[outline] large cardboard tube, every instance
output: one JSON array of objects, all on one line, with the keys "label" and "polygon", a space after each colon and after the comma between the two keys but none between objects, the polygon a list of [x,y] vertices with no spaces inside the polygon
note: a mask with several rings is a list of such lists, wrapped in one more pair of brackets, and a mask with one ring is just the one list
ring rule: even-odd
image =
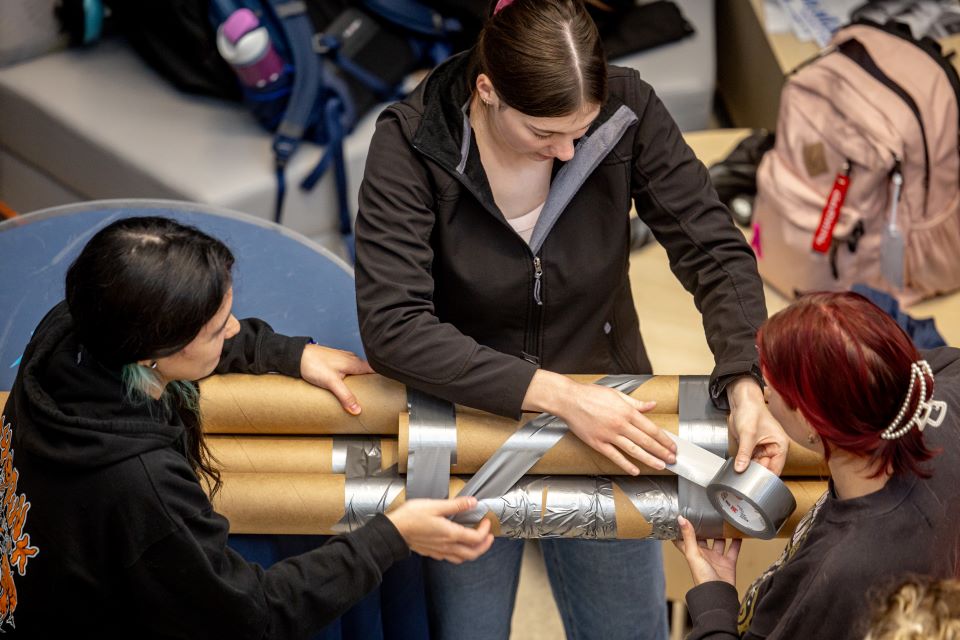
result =
[{"label": "large cardboard tube", "polygon": [[[285,534],[332,534],[334,526],[344,517],[347,484],[345,476],[338,474],[300,473],[223,473],[223,489],[214,499],[215,508],[229,519],[232,533]],[[617,539],[649,538],[655,529],[614,484],[614,498],[617,526]],[[792,535],[800,518],[811,509],[827,487],[825,480],[790,480],[785,482],[797,500],[797,509],[778,534],[779,538]],[[464,479],[453,477],[450,483],[450,495],[455,495],[464,486]],[[501,534],[501,524],[491,511],[486,517],[490,521],[495,535]],[[405,498],[402,490],[388,507],[388,511],[400,505]],[[730,527],[725,527],[725,535],[732,537],[744,537],[743,533]],[[585,485],[592,485],[594,479],[585,477]],[[545,490],[543,500],[550,499]]]},{"label": "large cardboard tube", "polygon": [[200,382],[201,412],[206,433],[243,434],[344,435],[396,435],[397,413],[406,410],[406,397],[403,385],[378,375],[349,376],[344,380],[363,408],[358,417],[347,413],[331,393],[301,380],[278,375],[257,375],[232,374],[210,377]]},{"label": "large cardboard tube", "polygon": [[[230,374],[210,377],[200,382],[203,423],[207,433],[252,434],[396,435],[397,431],[397,416],[406,410],[406,389],[402,384],[375,374],[346,377],[345,382],[357,398],[363,410],[358,417],[346,413],[332,394],[300,380],[278,375],[262,375]],[[631,394],[634,398],[658,401],[653,413],[677,413],[679,376],[654,376]],[[593,383],[603,375],[571,375],[572,379],[584,383]]]},{"label": "large cardboard tube", "polygon": [[[456,463],[451,472],[458,474],[474,474],[499,449],[508,438],[528,420],[534,418],[537,414],[525,414],[520,422],[478,411],[463,409],[457,411],[457,439]],[[625,475],[624,471],[609,459],[587,445],[572,433],[568,433],[550,449],[530,471],[529,475]],[[821,457],[794,443],[789,449],[783,476],[804,476],[825,477],[830,474]],[[409,453],[409,415],[403,412],[399,418],[399,469],[402,474],[406,472]],[[679,428],[679,417],[675,414],[650,413],[646,416],[657,426],[677,435]],[[651,468],[634,460],[643,475],[668,475],[672,472]],[[736,454],[736,445],[731,441],[730,454]]]},{"label": "large cardboard tube", "polygon": [[[334,466],[334,449],[337,439],[330,437],[207,435],[206,441],[219,469],[223,472],[242,473],[262,473],[269,472],[292,473],[336,473]],[[381,462],[380,468],[384,470],[397,463],[397,441],[392,439],[373,438],[367,439],[379,447]],[[359,441],[361,438],[340,438],[341,445],[348,440]]]}]

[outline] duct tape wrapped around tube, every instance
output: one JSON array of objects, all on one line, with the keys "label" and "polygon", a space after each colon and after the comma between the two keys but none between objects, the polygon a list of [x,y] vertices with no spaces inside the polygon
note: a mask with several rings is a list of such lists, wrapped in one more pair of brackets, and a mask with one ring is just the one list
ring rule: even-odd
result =
[{"label": "duct tape wrapped around tube", "polygon": [[[558,417],[548,413],[542,413],[515,432],[487,461],[458,494],[462,496],[476,496],[480,502],[476,509],[458,514],[453,519],[462,524],[475,524],[482,519],[487,508],[483,498],[497,498],[508,492],[568,431],[566,423]],[[598,379],[594,384],[611,387],[627,394],[631,393],[654,376],[635,376],[613,375]]]},{"label": "duct tape wrapped around tube", "polygon": [[[715,407],[709,392],[709,376],[681,376],[679,383],[679,416],[678,435],[680,439],[694,444],[718,457],[726,457],[728,450],[727,414]],[[680,473],[677,468],[667,468],[678,474],[678,497],[680,514],[690,521],[701,537],[717,538],[722,537],[724,528],[723,516],[715,509],[707,495],[705,487],[686,473]],[[681,460],[678,452],[678,465],[682,465],[686,459]],[[712,464],[707,467],[713,469]]]},{"label": "duct tape wrapped around tube", "polygon": [[333,531],[339,533],[352,531],[364,525],[378,513],[384,513],[404,489],[404,484],[397,472],[396,466],[382,470],[378,450],[374,450],[361,441],[354,441],[346,445],[344,468],[345,481],[344,494],[344,515],[333,527]]},{"label": "duct tape wrapped around tube", "polygon": [[[483,500],[488,507],[484,518],[490,521],[495,535],[534,537],[542,536],[593,539],[615,537],[619,539],[674,539],[676,535],[676,517],[679,512],[676,476],[616,477],[611,480],[586,476],[534,477],[527,476],[503,496]],[[233,533],[284,534],[328,534],[355,528],[370,520],[376,513],[389,511],[403,502],[402,478],[382,474],[363,482],[350,482],[341,474],[295,473],[223,473],[223,489],[213,499],[216,510],[228,518]],[[778,536],[789,536],[802,516],[813,506],[827,488],[825,480],[787,480],[786,485],[800,506],[779,532]],[[465,479],[451,477],[449,492],[453,496],[465,485]],[[746,537],[750,536],[728,525],[724,529],[724,537]]]},{"label": "duct tape wrapped around tube", "polygon": [[408,498],[446,498],[448,494],[451,465],[456,465],[457,435],[455,406],[449,402],[412,388],[407,389],[407,399],[409,418],[407,432],[407,470],[406,490]]},{"label": "duct tape wrapped around tube", "polygon": [[611,480],[602,477],[554,476],[534,476],[519,482],[510,490],[500,497],[484,499],[483,503],[487,509],[499,522],[501,536],[516,538],[550,538],[611,539],[617,537],[616,513]]},{"label": "duct tape wrapped around tube", "polygon": [[397,465],[397,442],[389,439],[373,438],[357,438],[340,436],[316,437],[286,436],[254,436],[208,435],[206,441],[217,468],[225,472],[248,473],[272,472],[285,473],[345,473],[348,446],[359,445],[372,456],[378,458],[381,470]]}]

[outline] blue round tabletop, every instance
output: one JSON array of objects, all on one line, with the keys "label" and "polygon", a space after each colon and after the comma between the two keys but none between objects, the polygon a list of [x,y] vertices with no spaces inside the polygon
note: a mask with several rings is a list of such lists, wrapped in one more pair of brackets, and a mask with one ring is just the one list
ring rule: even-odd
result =
[{"label": "blue round tabletop", "polygon": [[17,217],[0,223],[0,391],[12,388],[21,355],[35,327],[51,307],[63,299],[66,270],[91,237],[100,229],[118,218],[137,216],[166,216],[194,226],[224,241],[236,257],[234,272],[234,314],[239,318],[258,317],[268,322],[279,334],[312,336],[318,343],[363,354],[357,321],[352,270],[346,263],[318,244],[289,229],[249,215],[212,206],[161,200],[107,200],[55,207]]}]

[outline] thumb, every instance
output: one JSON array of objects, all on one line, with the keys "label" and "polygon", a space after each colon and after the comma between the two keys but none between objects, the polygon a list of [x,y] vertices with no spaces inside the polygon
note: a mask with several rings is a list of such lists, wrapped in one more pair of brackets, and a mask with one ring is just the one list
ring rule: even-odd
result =
[{"label": "thumb", "polygon": [[746,470],[752,458],[753,451],[755,447],[754,437],[751,435],[741,436],[735,460],[734,468],[736,472],[741,473]]},{"label": "thumb", "polygon": [[344,409],[346,411],[352,415],[359,415],[361,412],[361,408],[356,398],[347,386],[343,380],[335,376],[328,381],[328,389],[338,400]]}]

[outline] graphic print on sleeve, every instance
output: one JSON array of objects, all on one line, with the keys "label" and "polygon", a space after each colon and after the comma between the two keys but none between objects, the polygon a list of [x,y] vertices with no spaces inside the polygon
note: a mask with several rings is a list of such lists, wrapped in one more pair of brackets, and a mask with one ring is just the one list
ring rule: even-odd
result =
[{"label": "graphic print on sleeve", "polygon": [[12,426],[6,422],[5,416],[0,415],[0,472],[2,476],[0,480],[0,633],[7,628],[15,628],[13,613],[17,606],[17,593],[14,578],[14,571],[21,576],[25,576],[29,559],[39,554],[39,549],[30,545],[30,536],[24,530],[30,505],[25,495],[17,493],[19,474],[13,464],[14,453],[12,447]]}]

